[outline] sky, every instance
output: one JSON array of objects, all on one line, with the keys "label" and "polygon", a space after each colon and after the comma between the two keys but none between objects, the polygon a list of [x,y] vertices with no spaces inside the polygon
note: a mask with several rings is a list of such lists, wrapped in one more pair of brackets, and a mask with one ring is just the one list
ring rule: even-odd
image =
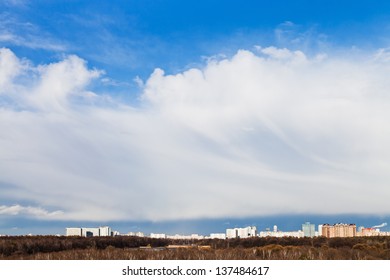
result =
[{"label": "sky", "polygon": [[108,224],[148,231],[161,230],[223,231],[227,225],[269,227],[273,220],[292,228],[291,220],[297,221],[297,228],[309,219],[319,223],[346,222],[373,226],[387,221],[390,216],[390,127],[388,123],[390,119],[390,4],[385,1],[310,1],[164,0],[98,1],[0,0],[0,234],[51,233],[61,231],[64,227]]}]

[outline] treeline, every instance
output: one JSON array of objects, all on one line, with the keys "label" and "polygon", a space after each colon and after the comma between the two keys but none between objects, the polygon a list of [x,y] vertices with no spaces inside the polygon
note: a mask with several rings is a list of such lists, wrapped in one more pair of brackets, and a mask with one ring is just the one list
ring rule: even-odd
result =
[{"label": "treeline", "polygon": [[[274,259],[288,260],[299,259],[327,260],[338,259],[363,259],[390,259],[390,237],[378,237],[328,238],[321,237],[309,238],[295,238],[291,237],[279,238],[270,237],[264,238],[231,239],[225,240],[212,239],[198,240],[176,240],[121,236],[111,237],[95,237],[87,238],[83,237],[45,236],[13,236],[11,237],[0,237],[0,259],[137,259],[219,259],[223,260],[234,259],[257,259],[261,260]],[[163,249],[169,245],[195,245],[184,249]],[[208,245],[210,249],[203,249]]]},{"label": "treeline", "polygon": [[62,251],[75,250],[94,249],[101,250],[110,246],[116,248],[138,248],[142,246],[162,247],[170,244],[169,240],[138,237],[117,236],[115,237],[95,237],[87,238],[83,237],[47,236],[11,236],[7,237],[0,237],[0,257],[6,257],[14,255],[28,255],[40,253],[58,252]]},{"label": "treeline", "polygon": [[380,236],[382,237],[374,236],[376,237],[331,238],[321,237],[307,238],[285,237],[281,238],[277,237],[270,237],[258,238],[258,237],[239,239],[240,238],[223,240],[219,239],[188,240],[175,240],[167,241],[171,244],[179,244],[183,245],[187,244],[208,245],[215,249],[240,248],[246,248],[263,247],[269,245],[292,246],[307,246],[315,248],[325,247],[332,248],[352,248],[356,245],[378,246],[384,249],[390,249],[390,236]]},{"label": "treeline", "polygon": [[376,247],[362,247],[354,249],[346,248],[330,248],[324,247],[316,248],[308,246],[292,246],[268,245],[263,247],[249,248],[207,249],[194,248],[184,249],[167,249],[163,250],[143,249],[121,249],[109,247],[103,250],[92,249],[78,250],[74,250],[21,256],[17,259],[52,260],[390,260],[390,252]]},{"label": "treeline", "polygon": [[269,245],[294,246],[308,246],[318,248],[320,247],[339,248],[345,247],[350,248],[358,244],[362,244],[371,245],[375,244],[381,247],[390,249],[390,236],[384,236],[380,237],[376,236],[374,237],[333,238],[319,237],[310,238],[306,237],[302,238],[290,237],[285,237],[281,238],[277,237],[252,238],[240,239],[233,239],[221,240],[211,239],[199,240],[198,243],[202,245],[210,245],[214,248],[234,248],[239,247],[244,248],[261,247]]}]

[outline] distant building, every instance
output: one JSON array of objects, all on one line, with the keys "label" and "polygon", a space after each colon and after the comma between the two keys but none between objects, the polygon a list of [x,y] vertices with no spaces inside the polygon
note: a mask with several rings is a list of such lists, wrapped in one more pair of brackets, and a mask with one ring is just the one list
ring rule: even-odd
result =
[{"label": "distant building", "polygon": [[360,227],[359,230],[359,232],[357,232],[357,236],[365,237],[366,236],[380,236],[381,234],[380,229],[378,228],[368,228]]},{"label": "distant building", "polygon": [[253,237],[257,236],[257,230],[255,226],[247,226],[249,227],[242,228],[226,229],[226,238],[244,238]]},{"label": "distant building", "polygon": [[205,236],[196,234],[186,235],[182,235],[176,234],[174,235],[168,235],[167,238],[170,239],[175,239],[177,240],[182,239],[189,240],[194,239],[201,240],[199,239],[204,239],[204,237]]},{"label": "distant building", "polygon": [[315,235],[315,225],[308,222],[304,223],[306,224],[302,224],[302,230],[304,234],[304,237],[314,237]]},{"label": "distant building", "polygon": [[82,236],[86,237],[101,236],[112,236],[112,232],[110,227],[106,226],[102,227],[96,228],[66,228],[66,236]]},{"label": "distant building", "polygon": [[105,227],[99,227],[99,236],[111,236],[113,235],[112,232],[111,228],[107,226],[103,226]]},{"label": "distant building", "polygon": [[162,233],[151,233],[150,236],[151,238],[164,239],[166,238],[166,234]]},{"label": "distant building", "polygon": [[66,228],[66,236],[82,236],[82,228]]},{"label": "distant building", "polygon": [[334,225],[324,224],[322,226],[322,236],[329,237],[327,238],[340,237],[352,237],[356,236],[356,225],[354,224],[347,224],[339,223]]},{"label": "distant building", "polygon": [[127,236],[132,236],[141,237],[145,237],[145,234],[142,232],[130,232],[125,235]]},{"label": "distant building", "polygon": [[82,228],[82,236],[87,237],[100,236],[99,232],[99,228]]},{"label": "distant building", "polygon": [[226,234],[224,233],[211,233],[210,235],[210,239],[226,239]]},{"label": "distant building", "polygon": [[318,226],[318,230],[317,234],[318,236],[322,236],[322,229],[323,225],[321,224],[319,225]]},{"label": "distant building", "polygon": [[226,238],[230,239],[231,238],[236,238],[238,237],[238,233],[237,229],[226,229]]},{"label": "distant building", "polygon": [[304,237],[304,235],[303,231],[294,231],[288,232],[278,231],[276,232],[268,230],[267,231],[263,231],[259,232],[259,237],[276,237],[280,238],[285,237],[294,237],[299,238]]}]

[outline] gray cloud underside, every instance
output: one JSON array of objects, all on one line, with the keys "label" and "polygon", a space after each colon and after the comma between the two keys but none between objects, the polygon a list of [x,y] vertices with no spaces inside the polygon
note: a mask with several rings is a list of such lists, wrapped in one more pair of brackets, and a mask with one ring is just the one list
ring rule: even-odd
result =
[{"label": "gray cloud underside", "polygon": [[10,49],[0,49],[0,181],[15,186],[1,195],[10,200],[34,201],[35,205],[61,210],[60,215],[48,215],[54,219],[80,219],[97,220],[143,219],[158,220],[293,213],[345,213],[390,214],[389,196],[390,160],[389,56],[385,50],[356,59],[320,55],[310,58],[300,51],[259,47],[256,53],[242,50],[229,59],[217,60],[211,59],[203,69],[193,69],[174,75],[166,75],[158,68],[142,85],[139,107],[125,104],[106,95],[90,91],[88,85],[99,82],[104,72],[88,68],[85,61],[76,56],[70,56],[61,61],[46,65],[35,66],[25,59],[17,58]]}]

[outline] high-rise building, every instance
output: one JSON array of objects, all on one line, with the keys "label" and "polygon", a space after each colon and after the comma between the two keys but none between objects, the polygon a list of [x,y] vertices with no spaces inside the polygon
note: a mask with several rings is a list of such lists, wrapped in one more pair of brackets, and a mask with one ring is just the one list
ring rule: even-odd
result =
[{"label": "high-rise building", "polygon": [[352,237],[356,236],[356,225],[354,224],[345,224],[339,223],[334,225],[324,224],[322,226],[322,235],[329,238],[338,237]]},{"label": "high-rise building", "polygon": [[318,235],[321,236],[322,236],[322,229],[323,225],[321,224],[322,225],[318,225]]},{"label": "high-rise building", "polygon": [[305,224],[302,224],[302,230],[304,234],[305,237],[314,237],[315,235],[315,226],[314,224],[310,224],[310,222],[306,222]]}]

